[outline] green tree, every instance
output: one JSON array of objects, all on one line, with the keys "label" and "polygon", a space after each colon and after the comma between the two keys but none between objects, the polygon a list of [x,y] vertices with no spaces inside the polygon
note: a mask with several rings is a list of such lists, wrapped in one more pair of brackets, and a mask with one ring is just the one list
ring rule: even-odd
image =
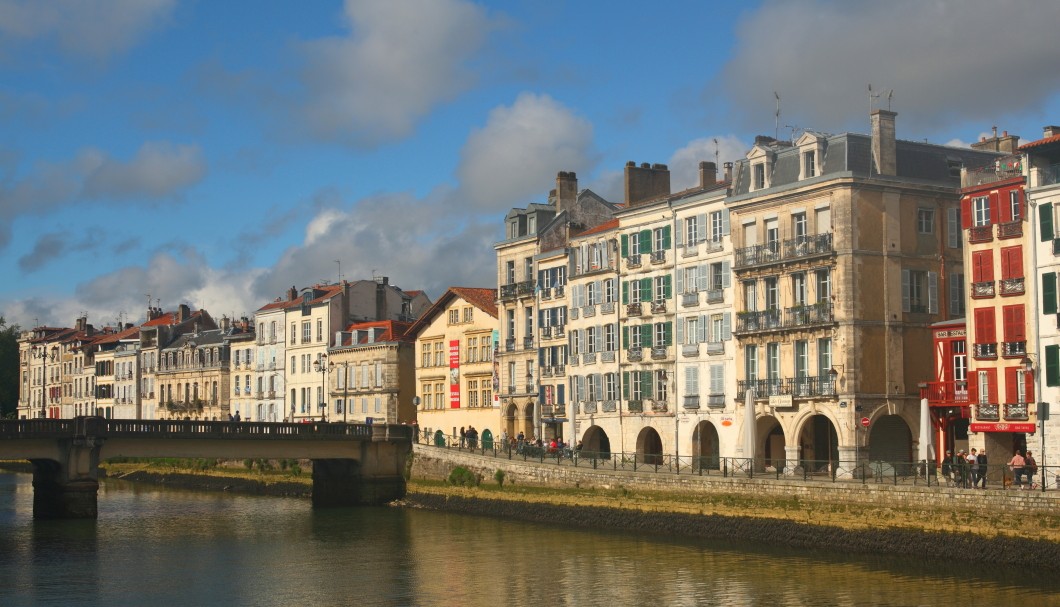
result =
[{"label": "green tree", "polygon": [[20,331],[19,325],[7,325],[6,320],[0,315],[0,418],[13,417],[16,413],[19,391],[19,354],[17,341]]}]

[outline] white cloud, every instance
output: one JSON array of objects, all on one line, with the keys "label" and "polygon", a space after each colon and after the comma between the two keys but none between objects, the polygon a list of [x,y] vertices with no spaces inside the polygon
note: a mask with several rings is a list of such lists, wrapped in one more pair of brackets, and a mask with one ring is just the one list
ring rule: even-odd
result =
[{"label": "white cloud", "polygon": [[0,0],[0,44],[22,43],[42,39],[53,40],[63,52],[75,58],[86,57],[102,60],[131,48],[152,28],[169,18],[177,0],[51,0],[47,2],[36,0]]},{"label": "white cloud", "polygon": [[887,90],[895,92],[891,108],[901,114],[901,130],[936,132],[960,121],[977,120],[996,125],[1002,118],[1038,108],[1060,90],[1060,80],[1046,76],[1054,70],[1056,50],[1055,24],[1060,22],[1060,2],[1026,0],[959,0],[871,2],[851,2],[844,0],[795,0],[767,3],[747,16],[739,26],[733,56],[715,84],[725,89],[733,104],[756,129],[772,123],[776,90],[782,97],[782,123],[832,132],[858,125],[868,130],[868,84],[883,93],[874,107],[887,107]]},{"label": "white cloud", "polygon": [[743,142],[733,134],[714,137],[706,137],[694,140],[678,150],[671,156],[668,166],[671,173],[671,190],[677,192],[698,185],[699,181],[699,161],[717,162],[717,180],[723,180],[723,164],[744,157],[751,146]]},{"label": "white cloud", "polygon": [[300,75],[307,95],[300,109],[300,117],[311,134],[318,138],[369,146],[406,136],[411,133],[417,121],[439,103],[452,99],[472,83],[473,77],[467,65],[482,45],[494,25],[481,7],[459,0],[415,0],[400,2],[378,2],[370,0],[346,0],[345,13],[351,32],[348,37],[320,39],[303,43],[304,66]]},{"label": "white cloud", "polygon": [[513,105],[498,107],[492,110],[485,126],[471,133],[462,150],[458,174],[461,184],[458,197],[473,208],[495,211],[506,211],[511,205],[536,195],[543,199],[559,171],[586,171],[595,163],[593,148],[593,127],[588,121],[546,95],[524,93],[519,95]]}]

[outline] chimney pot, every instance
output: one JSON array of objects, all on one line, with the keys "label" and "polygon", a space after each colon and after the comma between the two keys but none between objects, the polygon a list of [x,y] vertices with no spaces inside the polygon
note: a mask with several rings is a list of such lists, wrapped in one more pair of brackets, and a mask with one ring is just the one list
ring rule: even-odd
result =
[{"label": "chimney pot", "polygon": [[878,109],[871,112],[872,150],[877,172],[882,175],[896,175],[896,152],[895,119],[897,113],[882,109]]}]

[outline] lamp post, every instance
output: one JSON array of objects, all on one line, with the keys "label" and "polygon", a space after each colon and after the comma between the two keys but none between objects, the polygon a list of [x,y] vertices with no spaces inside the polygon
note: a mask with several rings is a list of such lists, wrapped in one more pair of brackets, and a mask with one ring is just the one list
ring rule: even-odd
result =
[{"label": "lamp post", "polygon": [[53,346],[49,349],[47,345],[37,345],[32,351],[32,357],[42,360],[42,392],[41,409],[39,414],[39,418],[46,418],[47,396],[47,385],[48,381],[47,374],[47,364],[48,360],[55,361],[57,358],[57,346]]},{"label": "lamp post", "polygon": [[326,384],[326,378],[328,373],[330,373],[332,365],[326,363],[328,355],[325,353],[313,363],[314,370],[321,374],[322,381],[321,399],[319,406],[321,411],[322,421],[326,421],[326,407],[327,403]]}]

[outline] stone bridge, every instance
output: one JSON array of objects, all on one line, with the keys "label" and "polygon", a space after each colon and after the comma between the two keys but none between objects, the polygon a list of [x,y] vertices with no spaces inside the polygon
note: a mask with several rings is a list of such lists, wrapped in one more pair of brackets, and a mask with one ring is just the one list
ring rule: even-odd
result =
[{"label": "stone bridge", "polygon": [[194,421],[113,420],[93,416],[64,420],[0,420],[0,460],[28,460],[33,464],[34,518],[93,518],[97,517],[98,463],[113,457],[253,459],[310,459],[313,463],[312,503],[317,507],[380,504],[405,496],[404,470],[411,448],[412,427],[400,425],[367,425],[332,423],[289,423]]}]

